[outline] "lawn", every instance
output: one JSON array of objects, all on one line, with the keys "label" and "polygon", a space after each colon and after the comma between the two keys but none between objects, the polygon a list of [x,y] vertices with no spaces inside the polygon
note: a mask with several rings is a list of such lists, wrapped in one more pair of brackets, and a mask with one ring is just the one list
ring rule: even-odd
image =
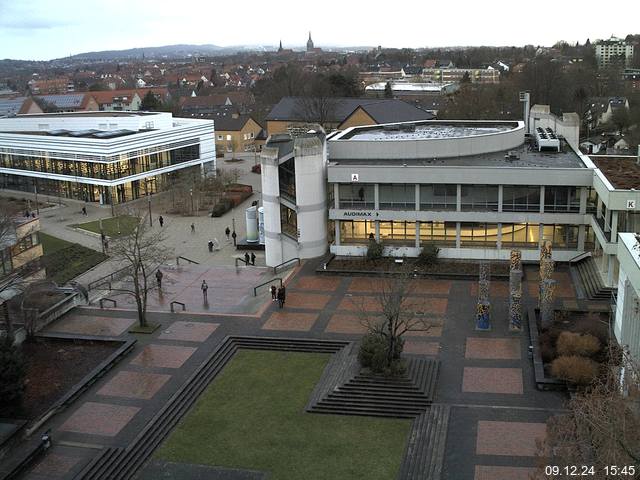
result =
[{"label": "lawn", "polygon": [[[121,215],[121,216],[102,219],[102,227],[105,234],[110,237],[115,237],[121,235],[127,235],[133,231],[138,222],[138,218],[126,215]],[[101,233],[100,226],[100,220],[73,225],[73,227],[83,229],[97,234]]]},{"label": "lawn", "polygon": [[370,480],[396,478],[403,456],[411,421],[407,420],[304,413],[304,407],[329,358],[327,354],[321,354],[240,350],[198,400],[191,412],[179,424],[155,456],[168,461],[202,464],[270,472],[273,480],[365,479]]},{"label": "lawn", "polygon": [[39,232],[39,237],[44,251],[43,261],[46,267],[47,274],[47,278],[55,281],[58,285],[62,285],[88,270],[106,259],[106,255],[102,253],[80,245]]}]

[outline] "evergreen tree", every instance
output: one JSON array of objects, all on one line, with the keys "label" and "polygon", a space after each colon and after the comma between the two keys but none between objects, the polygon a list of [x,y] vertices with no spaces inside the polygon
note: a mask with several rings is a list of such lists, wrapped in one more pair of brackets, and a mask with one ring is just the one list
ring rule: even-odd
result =
[{"label": "evergreen tree", "polygon": [[14,346],[10,339],[0,340],[0,406],[16,406],[20,403],[24,389],[25,366],[23,357],[19,347]]},{"label": "evergreen tree", "polygon": [[147,111],[157,111],[161,108],[162,104],[150,89],[144,96],[140,105],[140,110]]}]

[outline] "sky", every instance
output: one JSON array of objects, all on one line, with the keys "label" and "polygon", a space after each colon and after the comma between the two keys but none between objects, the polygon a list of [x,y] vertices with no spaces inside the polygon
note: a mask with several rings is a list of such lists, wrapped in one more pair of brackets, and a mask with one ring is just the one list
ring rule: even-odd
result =
[{"label": "sky", "polygon": [[550,46],[562,39],[572,43],[640,32],[640,0],[623,0],[611,3],[612,11],[606,13],[607,2],[587,0],[532,1],[504,0],[398,0],[339,1],[245,0],[238,2],[207,0],[172,1],[156,0],[0,0],[0,58],[46,60],[90,51],[111,50],[179,44],[252,45],[277,45],[281,39],[285,48],[304,45],[310,30],[316,46],[339,46],[428,47],[480,45],[503,46],[522,46],[528,44]]}]

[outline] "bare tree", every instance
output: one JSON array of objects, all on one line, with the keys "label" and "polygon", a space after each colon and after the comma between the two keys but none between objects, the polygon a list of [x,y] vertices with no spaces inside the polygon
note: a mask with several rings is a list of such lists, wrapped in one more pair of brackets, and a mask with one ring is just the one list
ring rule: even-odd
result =
[{"label": "bare tree", "polygon": [[[598,478],[607,479],[620,478],[620,472],[606,471],[611,465],[621,466],[635,465],[635,472],[627,472],[623,478],[640,478],[640,471],[637,467],[640,463],[640,365],[627,353],[623,352],[621,363],[619,352],[609,355],[612,359],[606,369],[606,374],[589,387],[573,396],[568,403],[568,412],[551,418],[547,423],[548,429],[547,440],[540,446],[540,465],[557,465],[561,467],[577,465],[593,466]],[[557,476],[550,475],[541,468],[535,479],[566,478],[561,470]]]},{"label": "bare tree", "polygon": [[147,327],[146,315],[148,294],[154,287],[153,277],[158,269],[170,256],[171,251],[163,246],[164,234],[162,229],[154,229],[148,225],[147,217],[138,216],[136,226],[131,233],[120,237],[115,240],[111,249],[112,257],[120,261],[127,270],[124,286],[113,290],[118,292],[133,296],[136,303],[139,323],[140,327]]}]

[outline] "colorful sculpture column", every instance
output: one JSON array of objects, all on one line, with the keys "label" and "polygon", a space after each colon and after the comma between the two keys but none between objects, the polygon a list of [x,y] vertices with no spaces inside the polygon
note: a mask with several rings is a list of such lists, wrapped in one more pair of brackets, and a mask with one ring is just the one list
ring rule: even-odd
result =
[{"label": "colorful sculpture column", "polygon": [[547,328],[551,326],[554,320],[554,296],[556,281],[552,279],[545,279],[541,284],[540,311],[541,328]]},{"label": "colorful sculpture column", "polygon": [[476,330],[487,331],[491,330],[490,317],[490,303],[489,298],[490,276],[490,264],[484,262],[480,264],[479,284],[478,293],[478,299],[476,315]]},{"label": "colorful sculpture column", "polygon": [[509,330],[517,332],[521,331],[522,327],[522,307],[521,303],[522,291],[522,273],[521,252],[518,250],[511,250],[510,259],[509,294],[510,292],[509,303]]}]

